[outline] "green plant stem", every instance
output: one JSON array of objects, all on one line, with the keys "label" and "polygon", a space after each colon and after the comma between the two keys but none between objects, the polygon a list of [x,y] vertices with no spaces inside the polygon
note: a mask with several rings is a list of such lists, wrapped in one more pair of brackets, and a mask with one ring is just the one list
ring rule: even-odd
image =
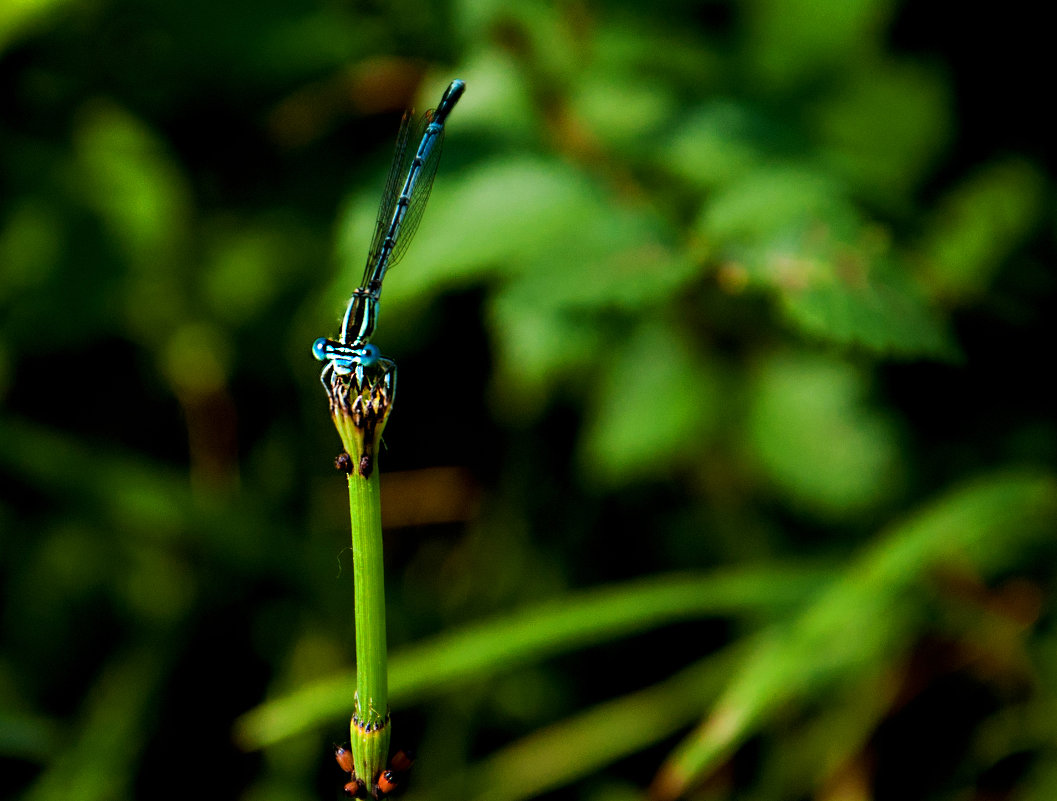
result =
[{"label": "green plant stem", "polygon": [[368,786],[385,767],[388,756],[389,736],[387,651],[379,471],[372,469],[367,477],[356,469],[348,476],[354,568],[354,605],[357,672],[355,710],[350,726],[352,749],[357,776],[368,779]]},{"label": "green plant stem", "polygon": [[378,471],[374,469],[366,479],[356,470],[348,476],[354,567],[354,590],[356,651],[358,668],[356,681],[359,717],[362,722],[374,724],[384,721],[388,706],[387,655],[384,582],[380,506],[380,484]]},{"label": "green plant stem", "polygon": [[335,378],[330,387],[332,417],[348,454],[338,459],[348,475],[352,550],[354,565],[354,609],[357,671],[354,710],[349,727],[355,777],[362,783],[362,791],[370,794],[387,763],[390,736],[384,575],[379,472],[376,468],[375,456],[394,396],[396,365],[384,359],[379,370],[359,383],[355,380]]}]

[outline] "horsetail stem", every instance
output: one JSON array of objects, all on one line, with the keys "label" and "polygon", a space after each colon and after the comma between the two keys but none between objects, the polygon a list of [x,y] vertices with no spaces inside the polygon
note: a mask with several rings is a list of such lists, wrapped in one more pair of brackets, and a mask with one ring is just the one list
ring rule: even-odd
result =
[{"label": "horsetail stem", "polygon": [[396,365],[388,360],[381,360],[377,369],[345,377],[334,377],[329,388],[331,415],[347,452],[338,458],[338,466],[347,473],[350,505],[351,537],[354,566],[354,605],[356,652],[356,696],[350,730],[351,747],[356,774],[368,793],[386,766],[390,735],[388,697],[386,627],[379,473],[376,463],[378,447],[395,395]]}]

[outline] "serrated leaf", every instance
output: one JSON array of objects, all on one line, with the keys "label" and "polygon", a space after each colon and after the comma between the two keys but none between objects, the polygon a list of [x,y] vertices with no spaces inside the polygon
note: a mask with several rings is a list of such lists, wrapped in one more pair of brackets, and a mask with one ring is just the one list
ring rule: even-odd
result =
[{"label": "serrated leaf", "polygon": [[775,295],[788,320],[808,335],[844,346],[858,346],[883,354],[953,357],[955,348],[938,313],[932,309],[889,252],[885,231],[864,221],[838,183],[803,165],[755,172],[718,194],[700,217],[698,229],[724,263],[722,270],[749,288],[761,288]]}]

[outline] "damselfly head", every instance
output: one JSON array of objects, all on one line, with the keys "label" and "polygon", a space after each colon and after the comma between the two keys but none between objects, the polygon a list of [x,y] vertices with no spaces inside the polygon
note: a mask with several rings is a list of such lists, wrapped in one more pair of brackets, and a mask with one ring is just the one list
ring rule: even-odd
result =
[{"label": "damselfly head", "polygon": [[322,362],[328,360],[327,349],[328,340],[322,337],[314,340],[312,347],[312,353],[315,359]]}]

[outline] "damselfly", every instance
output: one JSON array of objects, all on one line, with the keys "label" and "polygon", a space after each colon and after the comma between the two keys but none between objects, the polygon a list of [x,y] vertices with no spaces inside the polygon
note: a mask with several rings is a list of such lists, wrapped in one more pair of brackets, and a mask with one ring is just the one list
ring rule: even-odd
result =
[{"label": "damselfly", "polygon": [[[379,349],[369,342],[376,325],[382,284],[387,270],[396,264],[404,254],[420,222],[439,164],[445,122],[466,87],[464,81],[456,80],[449,84],[436,109],[427,111],[416,123],[410,113],[405,113],[399,130],[394,156],[379,209],[375,230],[361,286],[353,292],[343,318],[339,341],[319,337],[313,344],[312,351],[316,359],[326,363],[320,377],[327,389],[327,377],[354,375],[362,382],[365,369],[383,361]],[[408,148],[416,139],[419,143],[416,150]]]}]

